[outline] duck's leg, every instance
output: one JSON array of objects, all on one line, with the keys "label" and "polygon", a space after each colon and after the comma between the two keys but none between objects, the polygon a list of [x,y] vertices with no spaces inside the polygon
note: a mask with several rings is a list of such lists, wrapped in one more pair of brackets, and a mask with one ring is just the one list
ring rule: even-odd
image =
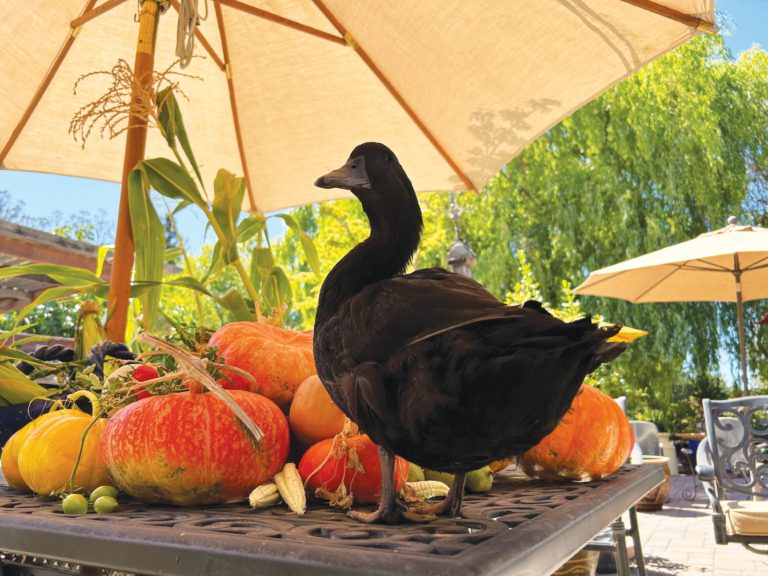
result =
[{"label": "duck's leg", "polygon": [[465,490],[466,472],[459,472],[454,475],[454,481],[444,502],[444,509],[439,513],[445,514],[451,517],[456,517],[459,515]]},{"label": "duck's leg", "polygon": [[398,503],[395,492],[394,477],[394,467],[395,461],[394,456],[382,448],[378,446],[382,474],[381,493],[379,505],[377,510],[371,513],[357,512],[353,511],[348,512],[349,517],[358,521],[366,523],[383,523],[396,524],[402,517],[402,510]]},{"label": "duck's leg", "polygon": [[425,514],[446,515],[451,517],[455,517],[459,515],[461,507],[464,491],[466,476],[466,472],[459,472],[454,475],[454,480],[448,494],[444,500],[436,503],[421,503],[410,506],[410,510],[419,514]]}]

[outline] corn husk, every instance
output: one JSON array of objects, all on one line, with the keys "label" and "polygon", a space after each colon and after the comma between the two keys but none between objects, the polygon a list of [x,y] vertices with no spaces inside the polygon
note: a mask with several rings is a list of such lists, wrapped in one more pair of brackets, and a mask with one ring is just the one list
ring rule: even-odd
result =
[{"label": "corn husk", "polygon": [[78,361],[85,361],[87,356],[94,345],[98,345],[107,340],[106,332],[100,320],[101,308],[97,303],[91,301],[87,301],[82,304],[78,314],[78,320],[75,331],[74,342],[74,358]]}]

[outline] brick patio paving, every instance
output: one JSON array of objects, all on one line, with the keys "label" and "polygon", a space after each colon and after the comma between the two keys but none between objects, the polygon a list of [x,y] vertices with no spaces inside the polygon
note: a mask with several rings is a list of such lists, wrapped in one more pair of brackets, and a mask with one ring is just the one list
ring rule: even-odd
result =
[{"label": "brick patio paving", "polygon": [[714,540],[714,533],[706,496],[700,483],[693,502],[683,499],[683,490],[693,490],[694,485],[692,476],[674,476],[670,498],[661,511],[650,513],[638,512],[638,519],[648,576],[679,576],[698,575],[733,576],[753,576],[768,575],[768,556],[752,553],[739,544],[717,545]]}]

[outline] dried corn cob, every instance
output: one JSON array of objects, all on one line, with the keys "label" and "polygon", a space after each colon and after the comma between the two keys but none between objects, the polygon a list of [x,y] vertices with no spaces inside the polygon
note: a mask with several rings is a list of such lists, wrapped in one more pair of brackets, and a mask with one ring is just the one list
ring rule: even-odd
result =
[{"label": "dried corn cob", "polygon": [[435,497],[448,495],[450,489],[448,485],[440,481],[432,480],[422,480],[424,481],[408,482],[406,484],[407,488],[414,497],[419,500],[424,500]]},{"label": "dried corn cob", "polygon": [[277,473],[274,477],[275,484],[280,495],[292,511],[298,515],[303,515],[306,510],[306,495],[302,480],[294,463],[286,463],[282,471]]},{"label": "dried corn cob", "polygon": [[252,508],[257,509],[264,508],[275,505],[281,501],[281,497],[278,491],[276,484],[272,482],[268,482],[255,488],[251,493],[249,497],[249,502]]}]

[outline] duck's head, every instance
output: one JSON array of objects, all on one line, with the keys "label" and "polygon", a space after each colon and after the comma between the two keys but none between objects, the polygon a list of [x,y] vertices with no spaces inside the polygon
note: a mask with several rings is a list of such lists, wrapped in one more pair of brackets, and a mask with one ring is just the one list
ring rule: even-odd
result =
[{"label": "duck's head", "polygon": [[347,161],[341,168],[332,171],[316,180],[315,185],[322,188],[338,188],[350,190],[362,203],[366,213],[386,211],[386,206],[402,206],[405,199],[415,201],[415,192],[409,179],[394,153],[385,145],[374,142],[368,142],[357,146],[350,155]]}]

